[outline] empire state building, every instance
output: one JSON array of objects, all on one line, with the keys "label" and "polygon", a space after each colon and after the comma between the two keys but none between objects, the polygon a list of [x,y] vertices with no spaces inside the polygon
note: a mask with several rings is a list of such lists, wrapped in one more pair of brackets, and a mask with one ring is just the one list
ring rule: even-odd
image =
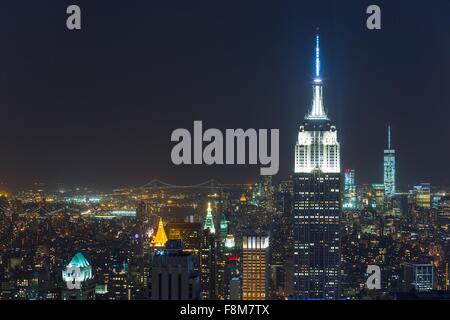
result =
[{"label": "empire state building", "polygon": [[295,167],[293,179],[294,203],[293,212],[294,226],[294,299],[339,299],[340,247],[340,177],[341,173],[340,164],[340,147],[337,137],[337,130],[328,117],[323,104],[323,81],[321,77],[321,69],[319,35],[317,34],[316,38],[315,61],[315,75],[312,86],[313,90],[312,106],[303,123],[299,128],[298,139],[295,148]]}]

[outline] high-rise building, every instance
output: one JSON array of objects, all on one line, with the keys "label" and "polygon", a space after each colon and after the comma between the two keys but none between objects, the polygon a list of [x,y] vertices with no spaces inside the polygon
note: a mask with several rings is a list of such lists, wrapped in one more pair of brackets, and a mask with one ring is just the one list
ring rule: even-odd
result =
[{"label": "high-rise building", "polygon": [[143,224],[149,217],[148,211],[148,207],[146,203],[145,202],[141,202],[137,205],[136,212],[136,218],[138,222]]},{"label": "high-rise building", "polygon": [[219,233],[220,241],[222,245],[225,243],[227,235],[228,235],[229,222],[226,217],[224,213],[222,213],[222,217],[219,224]]},{"label": "high-rise building", "polygon": [[[217,299],[225,299],[227,294],[226,289],[227,283],[225,272],[227,259],[230,254],[229,250],[230,249],[226,247],[226,243],[228,238],[228,231],[229,223],[224,213],[222,213],[222,217],[219,224],[218,244],[217,245],[218,249],[217,256]],[[234,243],[234,237],[233,240]]]},{"label": "high-rise building", "polygon": [[392,127],[388,126],[388,149],[384,149],[384,181],[385,195],[388,199],[394,196],[396,190],[395,179],[395,171],[396,173],[395,164],[395,150],[391,148],[391,128]]},{"label": "high-rise building", "polygon": [[203,229],[209,229],[211,234],[215,234],[215,227],[214,220],[212,215],[212,211],[211,204],[209,201],[207,209],[207,214],[205,218],[204,225]]},{"label": "high-rise building", "polygon": [[145,202],[142,202],[137,205],[136,212],[136,226],[134,231],[135,235],[133,240],[134,248],[134,254],[136,257],[140,257],[144,255],[145,250],[144,243],[145,245],[146,229],[148,217],[148,210],[147,206]]},{"label": "high-rise building", "polygon": [[170,222],[167,226],[169,240],[181,240],[183,245],[183,250],[184,252],[192,254],[194,261],[194,266],[195,270],[199,271],[200,259],[200,251],[202,235],[202,224],[198,222]]},{"label": "high-rise building", "polygon": [[418,264],[405,263],[403,266],[403,271],[404,291],[417,291],[419,292],[428,291],[435,289],[435,283],[434,268],[432,264]]},{"label": "high-rise building", "polygon": [[181,240],[169,240],[166,245],[165,249],[157,251],[153,253],[149,279],[149,298],[152,300],[200,300],[200,289],[198,273],[194,271],[194,266],[191,254],[183,253]]},{"label": "high-rise building", "polygon": [[91,265],[89,263],[82,253],[77,252],[62,272],[63,285],[62,292],[62,300],[95,300],[95,283]]},{"label": "high-rise building", "polygon": [[450,196],[444,196],[439,200],[438,211],[438,221],[439,225],[444,226],[448,229],[449,229],[450,223]]},{"label": "high-rise building", "polygon": [[200,250],[200,270],[201,288],[201,292],[202,300],[213,300],[217,299],[218,290],[217,289],[217,265],[218,243],[215,234],[211,233],[211,231],[208,227],[207,229],[203,230],[202,239]]},{"label": "high-rise building", "polygon": [[343,202],[342,206],[344,210],[352,210],[357,209],[357,197],[355,179],[355,170],[351,169],[346,169],[344,172],[344,187]]},{"label": "high-rise building", "polygon": [[394,198],[393,199],[393,209],[394,213],[395,211],[399,212],[401,216],[405,217],[408,215],[409,205],[408,197],[408,193],[403,193],[397,192]]},{"label": "high-rise building", "polygon": [[150,260],[147,255],[144,257],[136,259],[129,259],[127,266],[127,277],[129,292],[129,297],[133,300],[140,300],[147,299],[148,295],[148,280],[150,265]]},{"label": "high-rise building", "polygon": [[429,209],[431,206],[431,184],[427,183],[422,183],[417,186],[414,186],[414,190],[413,191],[415,198],[415,202],[418,208]]},{"label": "high-rise building", "polygon": [[242,271],[242,300],[266,300],[268,288],[267,280],[268,268],[268,259],[269,237],[265,236],[243,236]]},{"label": "high-rise building", "polygon": [[312,107],[303,124],[300,126],[297,143],[295,147],[295,170],[293,178],[293,183],[294,255],[294,299],[337,299],[339,295],[340,249],[340,215],[341,211],[340,198],[340,147],[337,137],[337,131],[325,112],[322,93],[323,89],[321,74],[319,39],[319,35],[316,35],[316,56],[315,77],[313,83],[313,100]]},{"label": "high-rise building", "polygon": [[164,226],[162,218],[160,218],[157,231],[154,237],[151,242],[152,247],[161,248],[159,247],[164,247],[168,239],[164,229]]},{"label": "high-rise building", "polygon": [[242,289],[241,287],[242,281],[241,277],[237,276],[230,280],[229,291],[229,297],[227,297],[227,300],[242,300]]},{"label": "high-rise building", "polygon": [[[234,235],[228,234],[225,245],[222,250],[223,250],[222,258],[224,262],[223,273],[223,278],[222,283],[223,289],[219,288],[219,292],[222,291],[222,296],[224,300],[236,299],[237,295],[235,294],[239,294],[239,300],[241,296],[241,263],[240,257],[241,255],[241,248],[235,247]],[[239,292],[235,291],[239,288]]]},{"label": "high-rise building", "polygon": [[292,197],[291,192],[285,188],[281,187],[279,191],[275,195],[275,204],[276,212],[272,215],[270,225],[270,299],[284,299],[292,295],[293,271],[292,265],[293,259],[293,249],[292,210]]},{"label": "high-rise building", "polygon": [[208,201],[207,212],[203,227],[200,249],[200,269],[201,291],[201,296],[203,300],[215,300],[218,296],[218,284],[217,279],[219,247],[218,234],[217,236],[212,211],[211,203]]},{"label": "high-rise building", "polygon": [[376,209],[378,212],[382,212],[384,208],[386,198],[385,189],[385,185],[381,184],[371,184],[370,187],[370,195],[371,193],[370,201],[372,209]]},{"label": "high-rise building", "polygon": [[131,289],[129,285],[128,268],[128,264],[124,262],[125,263],[114,265],[111,271],[108,286],[108,300],[131,300]]}]

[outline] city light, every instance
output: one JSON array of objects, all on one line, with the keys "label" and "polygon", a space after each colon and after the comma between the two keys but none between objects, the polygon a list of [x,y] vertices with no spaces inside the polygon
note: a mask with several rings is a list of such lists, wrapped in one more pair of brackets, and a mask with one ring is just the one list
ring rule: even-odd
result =
[{"label": "city light", "polygon": [[[306,317],[305,306],[312,306],[317,314],[329,309],[335,318],[334,305],[354,307],[345,301],[428,300],[450,300],[450,189],[447,170],[449,157],[449,85],[450,29],[444,15],[450,11],[450,3],[407,5],[392,1],[377,5],[332,5],[325,1],[276,1],[260,4],[207,1],[203,4],[180,0],[180,4],[142,1],[126,7],[96,3],[51,6],[40,3],[30,7],[2,2],[2,33],[0,96],[2,146],[0,150],[0,303],[7,300],[33,300],[26,308],[16,307],[13,316],[45,301],[89,300],[91,304],[108,304],[101,312],[119,307],[125,317],[134,315],[136,305],[142,305],[148,317],[154,317],[152,310],[162,310],[166,319],[191,318],[281,318],[277,310],[294,308],[288,317]],[[65,308],[75,316],[94,316],[82,306]],[[122,308],[116,301],[145,301]],[[50,308],[46,315],[67,316]],[[416,311],[418,305],[401,309]],[[320,32],[312,23],[320,21]]]}]

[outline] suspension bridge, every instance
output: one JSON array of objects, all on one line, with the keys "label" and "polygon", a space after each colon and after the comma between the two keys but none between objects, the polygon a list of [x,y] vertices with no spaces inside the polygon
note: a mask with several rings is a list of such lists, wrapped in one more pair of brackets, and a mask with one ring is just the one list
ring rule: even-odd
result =
[{"label": "suspension bridge", "polygon": [[176,185],[161,181],[162,180],[154,179],[139,188],[144,189],[188,189],[186,190],[193,189],[232,189],[247,188],[253,184],[224,184],[214,179],[211,179],[198,184],[190,185]]}]

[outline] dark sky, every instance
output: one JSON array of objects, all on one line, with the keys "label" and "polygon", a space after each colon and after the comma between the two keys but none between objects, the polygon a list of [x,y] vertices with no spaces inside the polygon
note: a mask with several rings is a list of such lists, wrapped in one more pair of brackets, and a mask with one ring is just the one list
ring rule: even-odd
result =
[{"label": "dark sky", "polygon": [[[177,128],[192,128],[194,120],[201,120],[207,128],[280,128],[281,161],[278,179],[287,177],[293,167],[293,151],[297,130],[310,105],[315,27],[320,27],[325,87],[325,106],[339,129],[343,166],[356,168],[358,182],[382,182],[383,149],[386,144],[386,125],[392,124],[393,144],[397,150],[398,180],[401,187],[420,182],[449,185],[450,54],[450,0],[341,1],[181,0],[153,1],[9,0],[0,3],[0,180],[13,188],[24,188],[36,181],[69,186],[80,185],[102,188],[141,185],[154,178],[181,184],[197,183],[212,178],[225,182],[253,182],[259,173],[259,167],[239,167],[173,166],[170,159],[170,133]],[[375,2],[382,8],[382,31],[370,31],[365,28],[367,6]],[[82,9],[82,30],[74,32],[66,29],[66,6],[77,3]]]}]

